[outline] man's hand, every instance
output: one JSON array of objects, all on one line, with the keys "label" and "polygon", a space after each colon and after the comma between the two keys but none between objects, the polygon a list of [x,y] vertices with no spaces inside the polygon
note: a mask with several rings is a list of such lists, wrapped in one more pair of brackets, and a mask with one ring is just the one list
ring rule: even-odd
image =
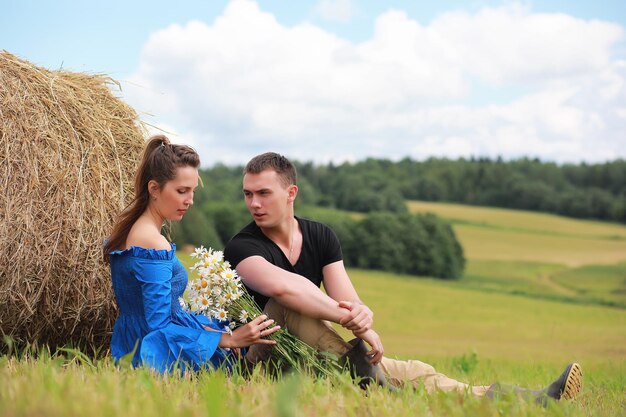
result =
[{"label": "man's hand", "polygon": [[373,313],[371,309],[361,302],[355,301],[339,301],[339,307],[349,310],[349,313],[345,314],[339,323],[345,328],[354,332],[364,332],[373,328]]},{"label": "man's hand", "polygon": [[364,332],[353,332],[354,335],[362,339],[369,344],[372,348],[367,354],[372,365],[377,365],[381,361],[383,356],[384,350],[381,339],[377,333],[372,329],[370,329]]}]

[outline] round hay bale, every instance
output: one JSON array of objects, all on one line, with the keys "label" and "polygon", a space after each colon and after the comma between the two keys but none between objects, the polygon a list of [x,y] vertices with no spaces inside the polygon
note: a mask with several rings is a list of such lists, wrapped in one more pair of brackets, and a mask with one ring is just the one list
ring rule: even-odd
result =
[{"label": "round hay bale", "polygon": [[108,266],[102,260],[101,248],[115,217],[131,200],[133,176],[144,144],[145,131],[133,109],[114,96],[110,87],[120,86],[107,76],[48,70],[31,64],[5,51],[0,51],[0,178],[2,190],[0,197],[0,334],[9,335],[17,344],[32,343],[46,344],[52,348],[67,345],[99,349],[107,345],[116,315],[116,309]]}]

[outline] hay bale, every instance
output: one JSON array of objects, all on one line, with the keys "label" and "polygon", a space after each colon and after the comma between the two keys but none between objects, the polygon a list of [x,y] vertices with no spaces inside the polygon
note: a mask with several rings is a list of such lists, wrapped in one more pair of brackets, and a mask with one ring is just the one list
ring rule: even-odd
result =
[{"label": "hay bale", "polygon": [[0,178],[2,190],[0,197],[0,334],[10,335],[16,342],[45,343],[52,347],[71,344],[89,348],[106,348],[116,314],[116,310],[108,266],[102,261],[101,248],[115,217],[131,200],[133,176],[144,143],[145,131],[133,109],[114,96],[110,88],[119,85],[107,76],[47,70],[33,65],[5,51],[0,51]]}]

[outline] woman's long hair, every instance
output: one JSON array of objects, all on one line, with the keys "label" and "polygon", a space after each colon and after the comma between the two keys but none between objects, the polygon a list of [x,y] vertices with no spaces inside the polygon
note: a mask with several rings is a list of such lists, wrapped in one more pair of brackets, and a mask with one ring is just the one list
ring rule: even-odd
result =
[{"label": "woman's long hair", "polygon": [[117,218],[112,231],[103,248],[104,259],[108,262],[111,251],[124,248],[129,233],[133,225],[148,207],[150,197],[148,186],[149,180],[155,180],[161,189],[169,181],[175,179],[177,168],[190,166],[198,169],[200,162],[199,157],[195,150],[185,145],[171,144],[165,135],[155,135],[148,140],[138,169],[135,176],[134,190],[135,194],[133,201],[123,211]]}]

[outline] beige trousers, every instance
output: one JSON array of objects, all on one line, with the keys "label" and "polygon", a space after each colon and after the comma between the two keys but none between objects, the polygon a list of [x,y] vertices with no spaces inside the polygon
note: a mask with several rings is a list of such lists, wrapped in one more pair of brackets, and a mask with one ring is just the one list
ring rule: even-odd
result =
[{"label": "beige trousers", "polygon": [[[303,315],[286,308],[273,300],[270,300],[263,311],[278,324],[303,341],[318,350],[332,353],[338,356],[345,354],[351,347],[332,327],[328,322]],[[416,388],[422,384],[429,394],[438,390],[447,391],[457,391],[470,392],[478,396],[483,396],[490,386],[472,386],[455,380],[437,372],[432,366],[417,360],[402,361],[383,357],[380,365],[389,383],[395,386],[401,386],[405,384],[410,384]],[[267,345],[257,345],[250,346],[246,358],[253,363],[269,358],[269,351]]]}]

